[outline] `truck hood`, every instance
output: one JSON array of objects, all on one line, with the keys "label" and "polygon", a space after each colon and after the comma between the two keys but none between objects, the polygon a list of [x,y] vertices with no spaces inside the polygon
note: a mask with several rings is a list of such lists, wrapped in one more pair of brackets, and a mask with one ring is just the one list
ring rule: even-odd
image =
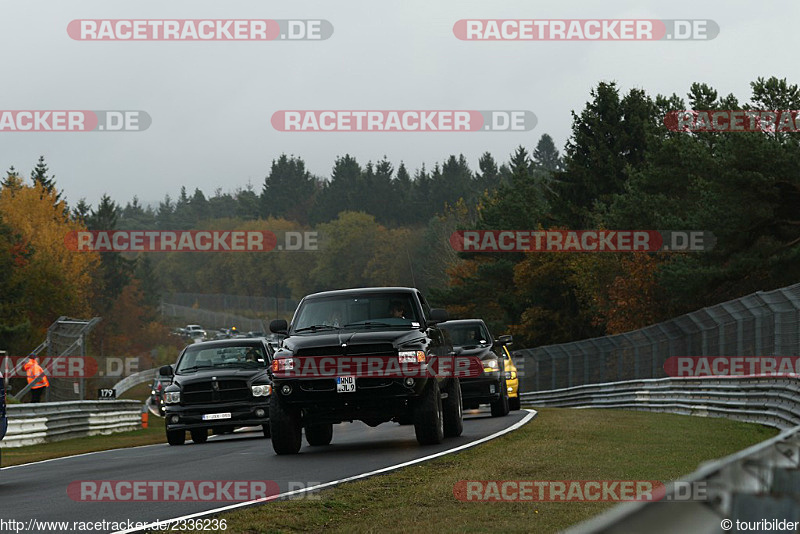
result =
[{"label": "truck hood", "polygon": [[219,368],[208,370],[199,370],[185,374],[175,375],[172,384],[166,387],[165,391],[173,386],[178,385],[184,386],[190,384],[201,382],[207,382],[211,380],[246,380],[248,384],[259,383],[271,383],[267,368],[253,369]]},{"label": "truck hood", "polygon": [[427,339],[423,332],[418,329],[371,329],[369,330],[344,330],[337,332],[327,332],[316,334],[302,335],[294,335],[285,339],[281,348],[275,356],[295,354],[299,351],[328,347],[336,347],[341,348],[343,353],[350,345],[383,344],[390,344],[395,348],[416,344],[426,343]]},{"label": "truck hood", "polygon": [[466,356],[477,357],[482,360],[493,359],[491,358],[498,359],[497,355],[491,350],[493,348],[490,346],[483,347],[468,348],[460,347],[456,347],[455,350],[457,356]]}]

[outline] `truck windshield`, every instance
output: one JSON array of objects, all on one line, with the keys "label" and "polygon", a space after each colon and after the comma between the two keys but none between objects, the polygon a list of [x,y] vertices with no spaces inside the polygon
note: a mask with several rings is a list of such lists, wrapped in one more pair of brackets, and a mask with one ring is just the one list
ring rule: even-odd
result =
[{"label": "truck windshield", "polygon": [[267,366],[267,358],[262,348],[258,346],[226,346],[222,347],[200,348],[188,347],[179,363],[176,373],[181,374],[195,372],[199,370],[222,368],[263,368]]},{"label": "truck windshield", "polygon": [[420,327],[421,321],[411,295],[407,293],[365,293],[359,294],[336,295],[305,300],[297,311],[292,327],[293,333],[304,332],[313,333],[317,331],[329,332],[338,329],[352,329],[397,328]]},{"label": "truck windshield", "polygon": [[457,347],[475,347],[488,345],[492,343],[491,337],[483,324],[479,323],[461,323],[450,325],[445,323],[440,326],[445,330],[449,332],[453,345]]}]

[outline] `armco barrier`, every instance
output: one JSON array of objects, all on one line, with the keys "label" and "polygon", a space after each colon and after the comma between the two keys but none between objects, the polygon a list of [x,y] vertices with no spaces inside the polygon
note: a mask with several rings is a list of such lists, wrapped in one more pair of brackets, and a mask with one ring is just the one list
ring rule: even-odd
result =
[{"label": "armco barrier", "polygon": [[800,379],[788,377],[704,377],[648,379],[586,385],[547,391],[521,393],[521,403],[526,406],[539,407],[604,408],[639,410],[714,417],[723,417],[785,429],[800,425]]},{"label": "armco barrier", "polygon": [[520,373],[520,389],[524,391],[540,391],[571,387],[586,384],[668,377],[663,367],[668,358],[687,356],[800,356],[800,283],[780,289],[753,294],[683,315],[670,320],[633,331],[615,335],[514,351],[516,363]]},{"label": "armco barrier", "polygon": [[130,400],[111,400],[107,401],[73,401],[65,402],[11,405],[7,406],[8,416],[8,429],[5,437],[0,443],[0,448],[11,448],[79,437],[133,430],[141,428],[141,402]]},{"label": "armco barrier", "polygon": [[148,369],[131,375],[122,379],[113,386],[117,397],[131,388],[139,384],[153,381],[157,375],[159,369]]},{"label": "armco barrier", "polygon": [[[677,532],[718,533],[724,520],[731,520],[736,532],[736,521],[746,521],[750,524],[763,520],[800,521],[800,384],[800,377],[742,376],[650,379],[586,385],[554,390],[520,394],[524,406],[543,407],[599,408],[642,410],[710,417],[722,417],[786,429],[778,436],[722,459],[706,463],[695,472],[667,486],[667,498],[661,501],[620,504],[605,513],[570,528],[568,534],[647,532],[655,534]],[[703,483],[705,499],[680,502],[675,496],[678,487],[685,488],[694,483]],[[762,527],[754,531],[779,531],[784,529]]]}]

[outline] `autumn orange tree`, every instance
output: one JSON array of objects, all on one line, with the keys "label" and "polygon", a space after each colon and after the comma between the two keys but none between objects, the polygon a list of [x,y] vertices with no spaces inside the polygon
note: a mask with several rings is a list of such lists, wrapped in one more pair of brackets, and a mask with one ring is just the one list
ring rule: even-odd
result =
[{"label": "autumn orange tree", "polygon": [[[41,183],[26,185],[19,177],[5,181],[0,193],[0,210],[3,222],[13,237],[10,247],[4,252],[13,256],[9,276],[24,283],[24,292],[20,301],[24,306],[24,315],[31,325],[29,335],[15,342],[17,351],[30,350],[30,343],[38,344],[51,322],[60,316],[87,317],[92,315],[93,280],[100,262],[97,253],[71,251],[65,245],[65,235],[71,231],[85,230],[85,226],[69,217],[66,204],[55,190]],[[3,309],[9,316],[1,319],[15,321],[19,319],[18,311]],[[8,247],[9,241],[0,245]]]}]

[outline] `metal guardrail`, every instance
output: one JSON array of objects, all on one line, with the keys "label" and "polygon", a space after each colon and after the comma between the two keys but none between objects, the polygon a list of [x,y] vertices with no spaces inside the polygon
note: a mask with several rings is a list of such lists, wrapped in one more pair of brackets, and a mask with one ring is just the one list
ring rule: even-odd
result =
[{"label": "metal guardrail", "polygon": [[663,378],[667,376],[663,367],[667,359],[674,356],[795,356],[800,354],[800,283],[772,291],[760,291],[737,299],[712,306],[637,330],[615,335],[515,351],[518,367],[524,367],[525,373],[520,375],[520,389],[526,391],[541,391],[587,384],[650,378]]},{"label": "metal guardrail", "polygon": [[245,310],[261,315],[268,313],[278,316],[287,315],[291,316],[299,302],[293,299],[248,295],[214,294],[188,293],[173,293],[163,296],[162,300],[165,303],[220,312],[231,312],[238,313]]},{"label": "metal guardrail", "polygon": [[142,383],[153,381],[157,375],[159,369],[155,368],[138,372],[124,378],[111,387],[116,391],[117,397],[131,388]]},{"label": "metal guardrail", "polygon": [[722,417],[771,426],[782,430],[800,425],[800,381],[795,378],[785,378],[770,376],[744,378],[733,376],[720,377],[703,377],[648,379],[586,385],[547,391],[522,393],[520,397],[523,405],[535,407],[559,407],[627,409],[715,417]]},{"label": "metal guardrail", "polygon": [[7,406],[8,426],[6,436],[0,443],[0,448],[11,448],[73,438],[133,430],[141,428],[141,402],[130,400],[111,400],[107,401],[80,401],[11,405]]},{"label": "metal guardrail", "polygon": [[181,318],[189,323],[196,323],[202,325],[213,338],[213,332],[209,332],[209,329],[226,328],[236,326],[240,332],[255,331],[267,332],[267,321],[233,314],[224,312],[218,312],[209,310],[183,306],[163,302],[159,305],[162,316],[175,317]]},{"label": "metal guardrail", "polygon": [[[695,472],[667,486],[666,498],[660,501],[628,503],[616,506],[607,512],[570,528],[568,534],[646,532],[655,534],[677,532],[720,533],[722,520],[731,520],[735,530],[737,520],[752,522],[768,520],[800,521],[800,397],[800,377],[741,377],[729,376],[635,380],[579,386],[548,391],[521,393],[522,405],[536,407],[609,408],[641,410],[733,419],[785,429],[778,436],[722,459],[706,463]],[[676,488],[699,482],[704,484],[704,498],[680,502],[675,498]],[[780,530],[763,528],[755,531]]]}]

